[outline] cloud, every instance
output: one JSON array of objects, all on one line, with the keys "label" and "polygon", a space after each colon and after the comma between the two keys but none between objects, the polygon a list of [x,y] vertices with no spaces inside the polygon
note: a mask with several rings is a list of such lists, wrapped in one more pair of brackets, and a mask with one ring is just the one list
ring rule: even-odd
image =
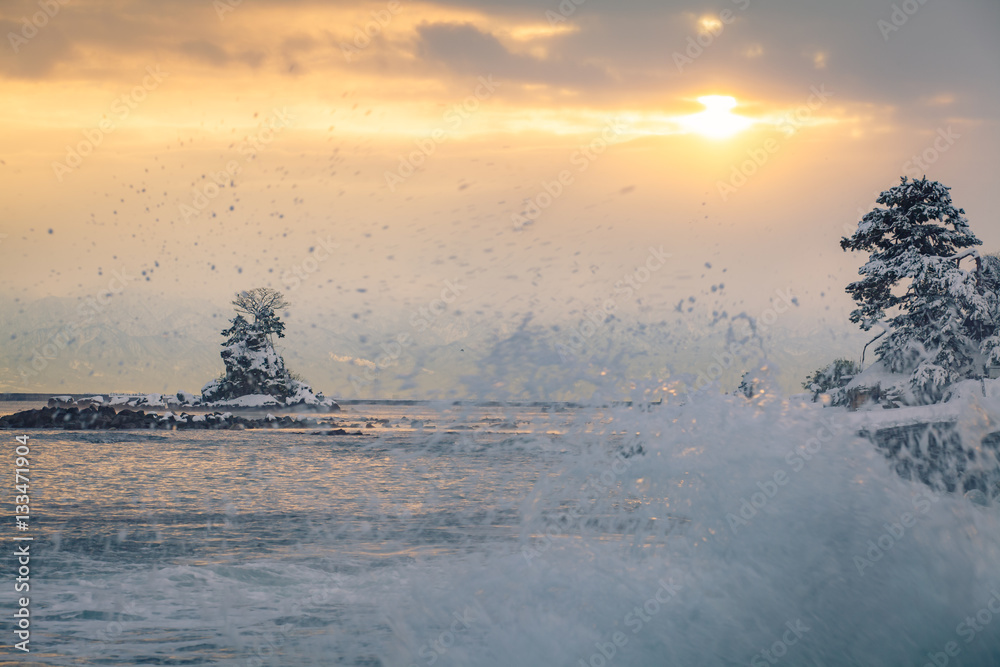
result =
[{"label": "cloud", "polygon": [[231,54],[216,44],[205,40],[188,40],[179,45],[177,52],[214,66],[221,67],[233,62],[240,62],[254,68],[258,67],[265,58],[265,54],[261,52],[248,51],[235,55]]},{"label": "cloud", "polygon": [[338,355],[332,352],[329,352],[328,356],[330,360],[341,363],[346,363],[361,367],[376,369],[376,363],[368,359],[357,357],[353,357],[349,355]]},{"label": "cloud", "polygon": [[544,59],[525,54],[512,53],[494,35],[483,32],[471,23],[427,23],[418,27],[418,37],[417,54],[423,59],[438,64],[455,73],[479,76],[489,74],[508,80],[563,85],[592,85],[609,79],[602,68],[593,65],[570,62],[557,57]]},{"label": "cloud", "polygon": [[[994,118],[1000,91],[975,71],[974,65],[1000,59],[1000,46],[992,36],[1000,22],[1000,5],[992,0],[955,0],[956,9],[927,3],[886,40],[876,25],[892,11],[863,0],[762,3],[723,2],[706,9],[733,11],[732,22],[713,25],[719,32],[690,65],[679,71],[673,57],[699,34],[698,19],[708,16],[704,3],[687,0],[665,4],[651,0],[587,1],[550,29],[546,12],[560,11],[558,2],[471,0],[443,0],[418,6],[404,4],[357,61],[346,63],[339,46],[372,12],[367,4],[264,0],[242,4],[220,22],[210,3],[76,0],[67,4],[19,51],[0,47],[0,78],[58,81],[91,80],[106,83],[117,75],[126,81],[150,62],[160,62],[181,80],[189,73],[208,79],[228,67],[227,75],[252,74],[266,87],[281,77],[305,75],[327,76],[387,92],[385,97],[428,97],[448,87],[448,79],[491,74],[501,80],[530,85],[505,89],[506,98],[545,106],[555,102],[593,108],[634,108],[668,104],[696,94],[722,93],[763,102],[798,103],[812,85],[824,84],[835,93],[837,104],[873,104],[906,112],[889,120],[923,127],[942,123],[948,106],[924,103],[931,91],[947,91],[962,102],[961,116],[972,119]],[[0,35],[20,31],[22,17],[38,12],[35,3],[12,0],[0,10]],[[409,85],[437,78],[444,86]]]},{"label": "cloud", "polygon": [[[0,19],[0,34],[3,38],[3,43],[0,47],[0,76],[24,79],[39,79],[50,75],[59,63],[73,59],[76,53],[71,42],[58,27],[50,26],[34,31],[24,30],[24,25],[19,22]],[[23,34],[33,35],[30,39],[24,39]]]}]

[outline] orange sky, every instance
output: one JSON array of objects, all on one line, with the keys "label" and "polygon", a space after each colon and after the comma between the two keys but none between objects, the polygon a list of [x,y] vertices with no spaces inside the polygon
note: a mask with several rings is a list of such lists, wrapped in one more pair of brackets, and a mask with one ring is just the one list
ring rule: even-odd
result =
[{"label": "orange sky", "polygon": [[[341,2],[71,0],[36,3],[15,0],[0,6],[0,179],[0,276],[8,309],[49,297],[78,299],[105,288],[110,270],[136,272],[131,294],[174,302],[197,296],[224,309],[232,291],[263,284],[290,291],[303,329],[344,316],[362,338],[386,329],[399,311],[431,300],[445,280],[462,279],[469,287],[463,312],[482,312],[480,326],[504,329],[528,316],[546,324],[573,322],[661,244],[673,254],[670,265],[638,298],[622,301],[620,314],[640,324],[666,321],[679,300],[696,297],[685,326],[701,327],[718,313],[763,308],[775,290],[795,286],[803,310],[798,329],[843,327],[850,304],[842,290],[863,259],[842,254],[836,242],[900,175],[926,175],[946,183],[988,249],[1000,249],[1000,229],[993,208],[993,157],[998,153],[996,61],[1000,8],[988,0],[921,5],[913,15],[893,16],[892,2],[638,2]],[[306,274],[302,268],[325,238],[339,250]]]}]

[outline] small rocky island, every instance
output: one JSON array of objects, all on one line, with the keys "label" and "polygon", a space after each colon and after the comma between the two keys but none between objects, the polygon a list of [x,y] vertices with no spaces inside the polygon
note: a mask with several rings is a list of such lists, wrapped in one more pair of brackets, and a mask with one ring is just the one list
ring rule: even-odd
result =
[{"label": "small rocky island", "polygon": [[289,416],[277,417],[269,415],[263,418],[249,418],[235,415],[231,412],[202,414],[148,413],[142,410],[116,409],[110,406],[91,405],[87,407],[45,407],[35,410],[28,410],[0,417],[0,427],[18,429],[114,430],[155,429],[177,430],[182,429],[216,429],[304,428],[318,425],[313,419],[295,419]]},{"label": "small rocky island", "polygon": [[[289,305],[281,293],[269,288],[257,288],[237,294],[233,302],[236,314],[222,334],[225,338],[221,355],[226,370],[202,388],[201,397],[182,391],[174,395],[155,394],[95,396],[76,401],[70,396],[56,396],[49,400],[47,407],[0,417],[0,428],[27,428],[85,430],[135,429],[238,429],[315,427],[320,423],[310,418],[277,417],[269,413],[262,417],[240,416],[232,411],[280,411],[322,413],[336,412],[341,409],[336,402],[314,391],[309,385],[289,371],[275,345],[275,337],[283,339],[285,326],[276,312]],[[335,429],[324,433],[334,435],[361,435]],[[164,412],[147,412],[139,408],[163,408]],[[192,410],[194,414],[179,411]]]},{"label": "small rocky island", "polygon": [[212,407],[282,407],[287,408],[304,407],[327,411],[338,411],[339,404],[313,391],[310,386],[290,372],[275,347],[274,338],[283,338],[285,325],[277,315],[277,311],[290,306],[281,293],[269,288],[257,288],[237,294],[232,303],[237,313],[230,322],[231,326],[222,332],[225,339],[221,356],[225,365],[225,373],[206,384],[202,389],[201,404]]}]

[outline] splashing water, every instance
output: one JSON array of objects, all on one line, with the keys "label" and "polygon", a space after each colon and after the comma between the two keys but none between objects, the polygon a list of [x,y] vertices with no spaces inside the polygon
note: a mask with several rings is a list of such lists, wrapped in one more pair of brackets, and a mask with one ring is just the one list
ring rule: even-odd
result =
[{"label": "splashing water", "polygon": [[[895,465],[864,433],[886,425],[887,413],[843,413],[763,391],[752,398],[702,394],[686,404],[592,408],[405,408],[409,414],[385,412],[373,438],[349,440],[297,433],[38,434],[38,503],[47,540],[38,545],[37,621],[39,654],[48,664],[417,665],[801,665],[1000,664],[1000,561],[1000,512],[988,492],[974,498],[897,474]],[[959,421],[962,441],[981,448],[977,466],[997,466],[979,441],[997,428],[1000,404],[986,400],[964,410]]]}]

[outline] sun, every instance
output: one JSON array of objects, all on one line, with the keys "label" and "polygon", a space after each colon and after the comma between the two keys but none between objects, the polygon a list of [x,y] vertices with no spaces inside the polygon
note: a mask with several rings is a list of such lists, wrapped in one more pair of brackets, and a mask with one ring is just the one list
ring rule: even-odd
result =
[{"label": "sun", "polygon": [[705,106],[705,111],[679,118],[679,122],[686,130],[714,139],[722,139],[730,137],[748,128],[754,123],[752,119],[732,113],[731,110],[737,106],[737,101],[734,97],[719,95],[710,95],[697,98],[698,102]]}]

